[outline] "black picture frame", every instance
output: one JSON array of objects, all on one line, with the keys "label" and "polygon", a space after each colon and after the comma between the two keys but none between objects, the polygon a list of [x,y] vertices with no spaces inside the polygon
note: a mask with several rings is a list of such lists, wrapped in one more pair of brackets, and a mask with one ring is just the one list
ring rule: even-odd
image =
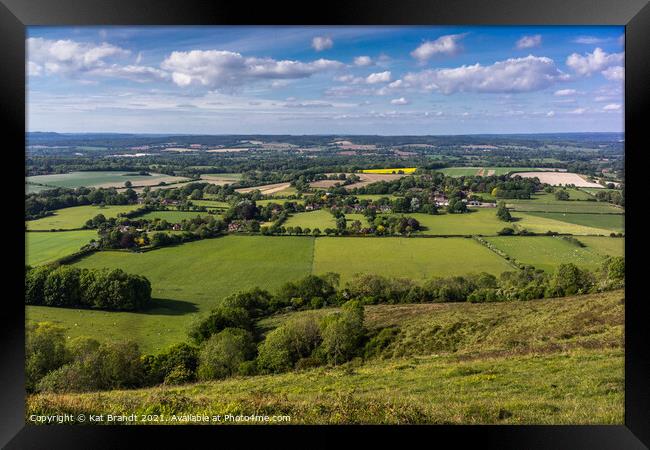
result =
[{"label": "black picture frame", "polygon": [[[151,446],[156,441],[171,444],[196,439],[197,433],[208,434],[215,445],[233,438],[265,437],[267,445],[275,439],[282,440],[283,445],[315,446],[336,445],[350,433],[361,434],[364,439],[391,437],[399,445],[408,445],[415,432],[432,445],[447,441],[455,445],[473,443],[482,447],[509,448],[581,448],[600,449],[647,448],[650,444],[650,359],[648,349],[647,300],[642,294],[644,265],[641,224],[642,200],[635,201],[643,180],[643,152],[649,151],[646,122],[650,112],[650,4],[645,0],[457,0],[453,1],[435,0],[349,0],[324,4],[261,2],[257,5],[249,2],[146,0],[113,1],[104,0],[0,0],[0,40],[3,58],[0,68],[0,107],[3,126],[4,160],[13,180],[5,189],[16,190],[25,181],[18,172],[25,145],[25,27],[32,25],[185,25],[193,24],[298,25],[626,25],[625,55],[626,227],[625,255],[627,262],[625,315],[625,426],[463,426],[375,427],[371,430],[360,430],[356,427],[199,427],[133,427],[25,426],[25,394],[23,382],[24,346],[23,263],[19,260],[24,248],[22,239],[10,238],[3,244],[6,264],[2,327],[0,331],[0,381],[2,416],[0,423],[0,445],[9,448],[120,448],[128,446],[136,433],[146,433]],[[24,223],[17,212],[22,206],[17,194],[3,202],[10,207],[4,221],[6,237],[24,232]],[[12,243],[17,251],[8,250]]]}]

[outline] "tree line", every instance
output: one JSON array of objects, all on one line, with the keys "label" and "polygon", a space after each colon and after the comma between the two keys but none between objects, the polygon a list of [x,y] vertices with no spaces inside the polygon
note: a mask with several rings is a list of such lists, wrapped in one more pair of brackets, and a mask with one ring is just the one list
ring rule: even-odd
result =
[{"label": "tree line", "polygon": [[27,267],[25,275],[25,304],[61,307],[81,307],[94,309],[135,311],[143,309],[151,303],[151,285],[148,279],[139,275],[129,274],[119,269],[80,269],[75,267],[46,265],[35,268]]}]

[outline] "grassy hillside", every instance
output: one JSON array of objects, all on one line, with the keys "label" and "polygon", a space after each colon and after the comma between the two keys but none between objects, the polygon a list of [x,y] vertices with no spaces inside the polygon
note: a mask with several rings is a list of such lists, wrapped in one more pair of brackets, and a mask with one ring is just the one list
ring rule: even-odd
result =
[{"label": "grassy hillside", "polygon": [[89,268],[120,268],[128,272],[144,275],[152,282],[154,302],[150,309],[140,312],[120,312],[48,307],[44,306],[26,306],[26,315],[28,322],[51,321],[65,327],[67,336],[72,337],[83,335],[103,340],[117,340],[127,336],[138,343],[143,350],[152,352],[185,340],[188,326],[197,314],[207,312],[226,296],[238,291],[260,286],[275,290],[283,283],[303,277],[310,273],[314,239],[285,237],[267,238],[260,236],[227,236],[222,238],[198,241],[139,254],[120,252],[99,252],[79,261],[75,266]]},{"label": "grassy hillside", "polygon": [[[292,423],[367,423],[578,424],[622,424],[624,402],[623,291],[559,299],[493,304],[448,304],[380,305],[366,308],[367,327],[372,330],[390,326],[399,328],[397,338],[377,357],[364,361],[356,360],[339,367],[326,367],[278,375],[268,375],[191,384],[183,386],[78,394],[44,394],[27,397],[27,414],[79,413],[148,414],[201,414],[290,415]],[[266,320],[262,325],[271,328],[289,317],[285,315]]]}]

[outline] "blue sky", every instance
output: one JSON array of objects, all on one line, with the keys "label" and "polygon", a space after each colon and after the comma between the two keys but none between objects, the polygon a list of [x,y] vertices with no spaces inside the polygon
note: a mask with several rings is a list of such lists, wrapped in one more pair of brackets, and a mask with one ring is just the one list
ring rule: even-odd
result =
[{"label": "blue sky", "polygon": [[27,118],[29,131],[238,134],[458,134],[623,131],[624,27],[369,27],[214,27],[148,27],[29,27],[27,43]]}]

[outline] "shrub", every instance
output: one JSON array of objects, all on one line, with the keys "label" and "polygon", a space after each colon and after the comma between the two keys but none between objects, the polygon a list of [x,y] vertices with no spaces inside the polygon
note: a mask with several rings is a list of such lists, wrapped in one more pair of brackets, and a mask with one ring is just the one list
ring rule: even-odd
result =
[{"label": "shrub", "polygon": [[498,235],[503,236],[508,236],[516,234],[514,229],[509,227],[506,227],[504,228],[498,232],[497,233]]},{"label": "shrub", "polygon": [[25,370],[26,387],[29,391],[33,390],[39,380],[45,376],[48,372],[58,369],[68,362],[69,358],[69,354],[65,344],[64,329],[49,322],[40,322],[28,328],[26,339]]},{"label": "shrub", "polygon": [[309,357],[322,341],[320,329],[312,315],[292,318],[284,324],[269,333],[264,341],[259,347],[258,366],[263,373],[274,373],[286,371],[292,369],[299,359]]},{"label": "shrub", "polygon": [[267,314],[273,296],[267,291],[256,287],[251,290],[234,294],[227,297],[222,301],[222,305],[230,307],[242,308],[246,310],[251,317],[260,317]]},{"label": "shrub", "polygon": [[146,384],[155,384],[163,382],[169,384],[168,379],[177,381],[181,378],[188,382],[196,380],[196,372],[198,364],[198,348],[185,343],[179,343],[170,347],[163,352],[157,355],[148,355],[143,358],[143,363],[146,380]]},{"label": "shrub", "polygon": [[45,391],[66,392],[117,389],[138,387],[143,385],[144,373],[141,357],[137,344],[133,342],[120,342],[116,343],[109,342],[100,344],[94,351],[91,346],[85,345],[87,352],[81,352],[69,363],[49,373],[38,383],[37,391]]},{"label": "shrub", "polygon": [[366,343],[364,350],[364,358],[370,358],[379,355],[392,343],[399,334],[399,328],[395,327],[388,327],[382,329]]},{"label": "shrub", "polygon": [[238,374],[241,364],[253,357],[255,350],[251,333],[249,331],[239,328],[228,328],[212,336],[203,344],[199,353],[199,362],[197,374],[199,379],[204,380],[209,380],[220,379],[232,376]]},{"label": "shrub", "polygon": [[247,310],[241,307],[236,307],[221,305],[212,310],[207,317],[197,319],[190,328],[189,335],[197,345],[208,339],[213,335],[227,328],[241,328],[247,330],[252,331],[252,322],[249,314]]},{"label": "shrub", "polygon": [[323,340],[322,345],[323,350],[328,361],[334,365],[340,364],[352,358],[356,354],[359,349],[359,345],[364,332],[363,327],[364,313],[362,304],[358,301],[350,301],[343,305],[341,313],[331,315],[323,318],[321,330]]}]

